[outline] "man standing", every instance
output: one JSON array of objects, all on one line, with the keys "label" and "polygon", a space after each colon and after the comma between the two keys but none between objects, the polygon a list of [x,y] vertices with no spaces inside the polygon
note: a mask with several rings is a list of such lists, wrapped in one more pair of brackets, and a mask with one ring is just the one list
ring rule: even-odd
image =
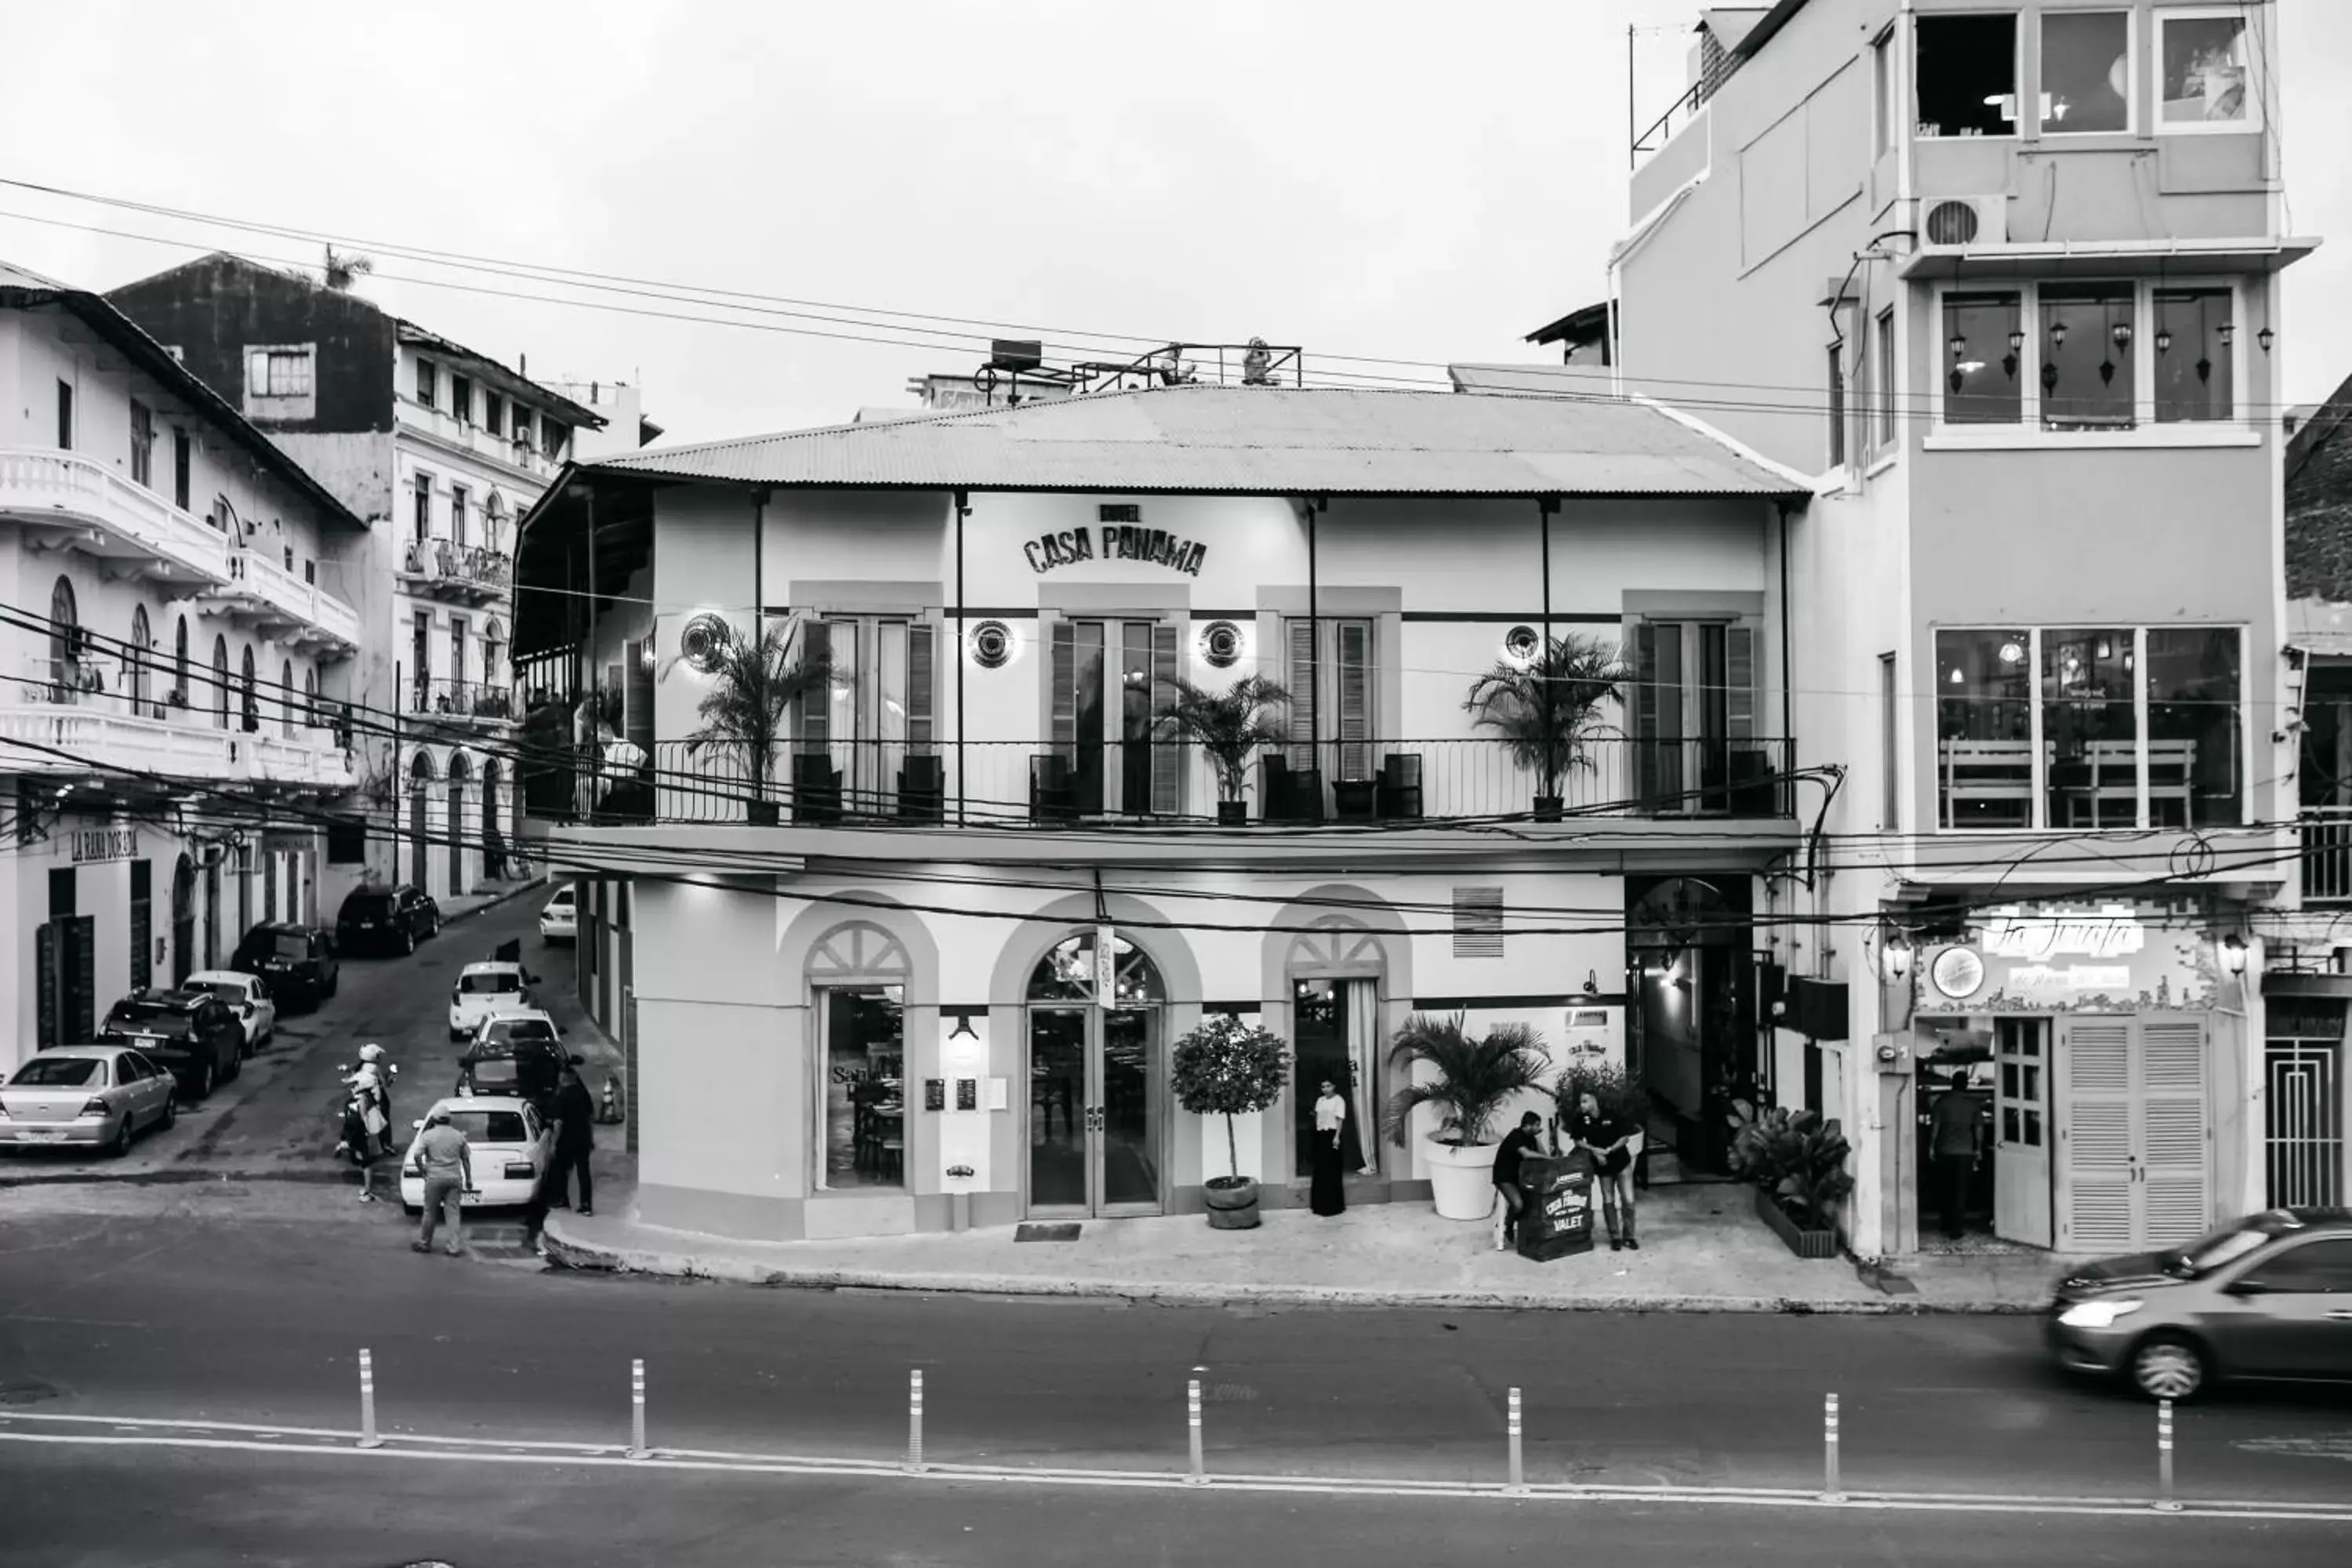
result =
[{"label": "man standing", "polygon": [[1943,1234],[1948,1240],[1962,1238],[1969,1181],[1982,1152],[1982,1102],[1971,1089],[1969,1073],[1964,1068],[1952,1071],[1948,1090],[1938,1099],[1930,1114],[1930,1151],[1937,1172]]},{"label": "man standing", "polygon": [[1516,1243],[1516,1226],[1526,1205],[1526,1194],[1520,1181],[1523,1161],[1529,1152],[1540,1153],[1539,1134],[1542,1118],[1535,1111],[1525,1112],[1517,1128],[1506,1137],[1496,1154],[1492,1180],[1500,1194],[1504,1206],[1502,1245],[1507,1247]]},{"label": "man standing", "polygon": [[1612,1251],[1626,1248],[1640,1249],[1635,1229],[1633,1159],[1635,1140],[1640,1130],[1623,1119],[1603,1112],[1594,1093],[1581,1093],[1569,1129],[1576,1145],[1584,1149],[1595,1163],[1595,1179]]},{"label": "man standing", "polygon": [[424,1176],[421,1229],[411,1247],[419,1253],[430,1252],[437,1226],[446,1214],[448,1231],[447,1254],[454,1257],[462,1255],[461,1196],[473,1189],[468,1140],[452,1122],[447,1111],[436,1108],[428,1117],[427,1125],[417,1144],[417,1156]]},{"label": "man standing", "polygon": [[526,1215],[526,1242],[536,1244],[550,1207],[569,1203],[572,1173],[577,1172],[579,1200],[575,1212],[583,1215],[593,1215],[593,1181],[591,1168],[596,1106],[578,1071],[576,1058],[565,1068],[553,1101],[552,1152],[547,1169],[534,1192]]}]

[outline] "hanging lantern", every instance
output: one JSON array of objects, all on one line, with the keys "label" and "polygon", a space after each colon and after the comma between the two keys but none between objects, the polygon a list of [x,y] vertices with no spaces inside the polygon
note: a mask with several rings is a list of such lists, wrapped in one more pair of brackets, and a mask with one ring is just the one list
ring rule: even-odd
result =
[{"label": "hanging lantern", "polygon": [[2111,359],[2102,361],[2099,371],[2103,384],[2111,384],[2117,367]]},{"label": "hanging lantern", "polygon": [[2160,355],[2168,353],[2173,342],[2173,335],[2168,328],[2160,328],[2155,338],[2155,344]]},{"label": "hanging lantern", "polygon": [[2018,353],[2011,353],[2004,355],[2001,363],[2008,378],[2013,382],[2016,378],[2021,362]]},{"label": "hanging lantern", "polygon": [[2226,347],[2233,344],[2235,330],[2234,321],[2226,321],[2220,325],[2218,331],[2221,343]]},{"label": "hanging lantern", "polygon": [[2266,326],[2258,331],[2257,340],[2262,351],[2266,353],[2271,352],[2274,341],[2275,333],[2272,328]]},{"label": "hanging lantern", "polygon": [[2008,343],[2011,353],[2021,353],[2025,342],[2026,333],[2021,329],[2012,329],[2008,335]]},{"label": "hanging lantern", "polygon": [[2212,361],[2208,357],[2200,357],[2195,367],[2200,382],[2210,383],[2213,365]]},{"label": "hanging lantern", "polygon": [[2069,334],[2069,327],[2065,321],[2060,321],[2052,327],[2050,334],[2054,346],[2063,349]]},{"label": "hanging lantern", "polygon": [[1962,371],[1956,366],[1948,373],[1948,386],[1951,394],[1958,395],[1962,391],[1965,384],[1965,376]]},{"label": "hanging lantern", "polygon": [[1952,356],[1956,361],[1964,355],[1968,343],[1965,334],[1956,331],[1949,337],[1948,346]]},{"label": "hanging lantern", "polygon": [[2053,393],[2059,380],[2059,373],[2054,363],[2045,360],[2041,366],[2040,379],[2042,389],[2045,395]]},{"label": "hanging lantern", "polygon": [[2134,336],[2132,325],[2127,321],[2117,321],[2111,330],[2112,339],[2118,350],[2127,352]]}]

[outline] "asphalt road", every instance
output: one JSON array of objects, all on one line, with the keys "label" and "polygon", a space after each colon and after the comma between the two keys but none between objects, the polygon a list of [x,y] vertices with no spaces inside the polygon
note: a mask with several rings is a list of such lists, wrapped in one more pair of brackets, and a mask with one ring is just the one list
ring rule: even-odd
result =
[{"label": "asphalt road", "polygon": [[628,1568],[882,1563],[965,1568],[1096,1568],[1108,1563],[1224,1568],[1580,1562],[1661,1566],[1711,1563],[1761,1568],[2066,1563],[2078,1567],[2262,1562],[2268,1568],[2335,1568],[2352,1529],[2342,1522],[2263,1522],[2151,1516],[1801,1510],[1735,1507],[995,1486],[888,1479],[822,1479],[356,1458],[13,1447],[0,1563],[101,1568],[123,1565],[280,1564],[298,1568],[378,1568],[428,1560],[460,1568]]}]

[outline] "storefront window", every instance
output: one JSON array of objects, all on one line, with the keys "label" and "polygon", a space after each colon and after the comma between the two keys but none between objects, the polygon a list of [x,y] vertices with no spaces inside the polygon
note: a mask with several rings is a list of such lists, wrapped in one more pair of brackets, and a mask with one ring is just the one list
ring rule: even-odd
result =
[{"label": "storefront window", "polygon": [[2243,765],[2240,701],[2241,673],[2240,632],[2231,628],[2156,628],[2147,632],[2150,798],[2152,824],[2164,826],[2234,825],[2243,822]]},{"label": "storefront window", "polygon": [[2155,416],[2158,423],[2225,420],[2234,417],[2233,347],[2234,300],[2228,288],[2158,289],[2153,296],[2156,315]]},{"label": "storefront window", "polygon": [[1944,343],[1948,357],[1943,419],[1947,425],[2020,423],[2022,416],[2021,355],[2022,310],[2021,294],[2013,292],[1951,293],[1944,295]]},{"label": "storefront window", "polygon": [[823,1126],[822,1184],[829,1189],[904,1188],[907,1120],[903,1079],[904,1059],[902,994],[898,986],[824,989],[821,991]]},{"label": "storefront window", "polygon": [[2021,629],[1943,630],[1937,632],[1939,769],[1943,822],[1946,826],[2030,826],[2032,816],[2032,777],[2030,632]]},{"label": "storefront window", "polygon": [[2043,739],[2048,758],[2048,826],[2070,827],[2119,827],[2137,825],[2138,775],[2137,721],[2131,677],[2135,636],[2131,628],[2053,628],[2042,632],[2041,682]]},{"label": "storefront window", "polygon": [[2134,377],[2132,354],[2137,351],[2134,286],[2127,283],[2051,284],[2038,289],[2042,415],[2045,426],[2059,429],[2126,429],[2134,426]]},{"label": "storefront window", "polygon": [[1378,1054],[1376,988],[1372,981],[1310,979],[1294,983],[1295,1069],[1293,1089],[1295,1170],[1298,1176],[1310,1176],[1315,1104],[1324,1081],[1331,1082],[1349,1106],[1342,1140],[1342,1171],[1349,1174],[1376,1173],[1378,1161],[1377,1110],[1374,1074]]}]

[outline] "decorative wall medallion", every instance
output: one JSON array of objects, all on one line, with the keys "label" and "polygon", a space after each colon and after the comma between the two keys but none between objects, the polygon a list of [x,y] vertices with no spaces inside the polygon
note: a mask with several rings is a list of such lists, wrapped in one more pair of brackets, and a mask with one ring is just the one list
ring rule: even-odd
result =
[{"label": "decorative wall medallion", "polygon": [[1935,957],[1930,967],[1930,975],[1937,988],[1946,996],[1955,1000],[1964,1000],[1974,995],[1981,989],[1985,977],[1985,966],[1980,956],[1970,947],[1955,946],[1946,948]]},{"label": "decorative wall medallion", "polygon": [[1239,626],[1230,620],[1217,620],[1207,624],[1201,635],[1202,657],[1213,668],[1222,669],[1232,667],[1240,659],[1243,647],[1243,636]]},{"label": "decorative wall medallion", "polygon": [[1525,624],[1512,626],[1504,640],[1505,652],[1510,658],[1523,663],[1531,662],[1537,656],[1540,647],[1540,639],[1535,628]]},{"label": "decorative wall medallion", "polygon": [[732,627],[723,616],[712,612],[701,612],[688,619],[680,634],[679,657],[698,673],[709,674],[720,663],[733,637]]},{"label": "decorative wall medallion", "polygon": [[989,620],[978,624],[971,633],[972,658],[981,668],[993,669],[1003,667],[1010,658],[1013,649],[1013,633],[1003,621]]}]

